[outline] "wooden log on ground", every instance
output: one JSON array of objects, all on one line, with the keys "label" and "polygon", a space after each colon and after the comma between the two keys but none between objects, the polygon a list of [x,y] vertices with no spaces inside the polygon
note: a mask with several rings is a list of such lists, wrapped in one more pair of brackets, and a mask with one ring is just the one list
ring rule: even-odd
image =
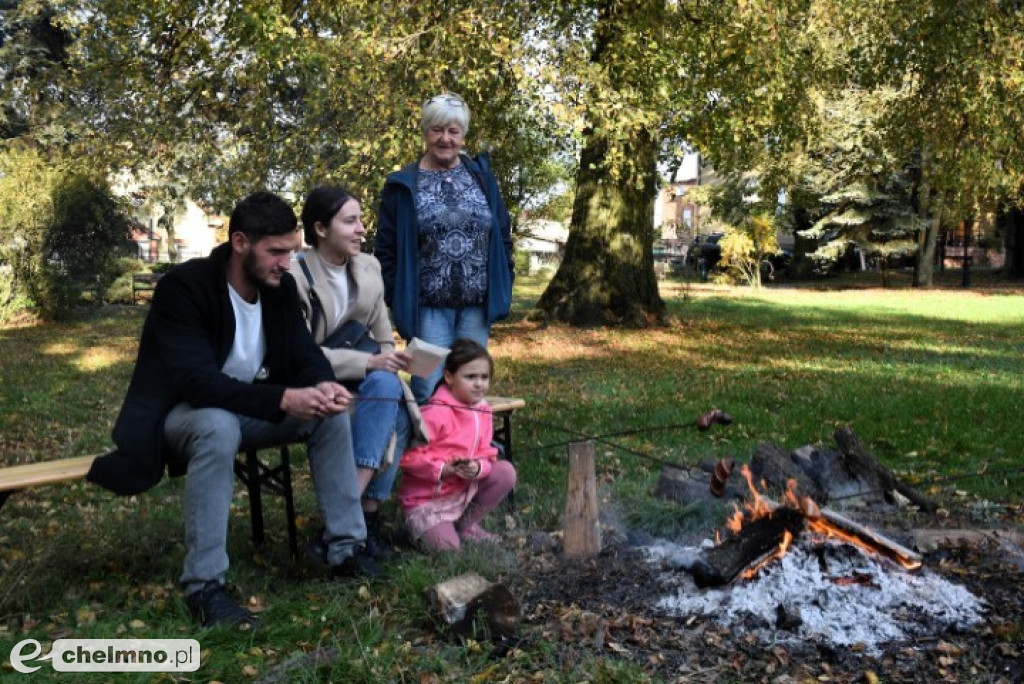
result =
[{"label": "wooden log on ground", "polygon": [[491,587],[492,583],[478,574],[471,572],[446,580],[428,588],[426,592],[432,611],[446,623],[452,625],[465,618],[470,602]]},{"label": "wooden log on ground", "polygon": [[759,480],[764,480],[769,487],[777,492],[785,492],[790,479],[796,480],[798,486],[797,491],[819,502],[826,502],[828,495],[818,485],[794,460],[790,455],[775,444],[763,443],[758,445],[752,457],[750,468],[755,478],[755,486]]},{"label": "wooden log on ground", "polygon": [[[428,600],[435,618],[451,627],[453,632],[460,635],[471,635],[477,638],[508,638],[513,637],[521,617],[521,604],[504,584],[490,582],[479,574],[470,572],[450,579],[430,587],[426,590]],[[486,633],[480,633],[480,628],[487,629]]]},{"label": "wooden log on ground", "polygon": [[859,477],[868,476],[877,482],[877,488],[885,493],[887,499],[892,503],[890,492],[897,491],[925,512],[934,513],[938,508],[938,504],[933,500],[925,496],[896,477],[888,468],[881,464],[874,458],[848,425],[836,429],[834,438],[846,460],[848,469]]},{"label": "wooden log on ground", "polygon": [[598,510],[598,503],[594,446],[592,442],[570,444],[568,448],[568,488],[565,515],[563,546],[566,556],[574,558],[588,558],[596,556],[600,551],[601,539]]}]

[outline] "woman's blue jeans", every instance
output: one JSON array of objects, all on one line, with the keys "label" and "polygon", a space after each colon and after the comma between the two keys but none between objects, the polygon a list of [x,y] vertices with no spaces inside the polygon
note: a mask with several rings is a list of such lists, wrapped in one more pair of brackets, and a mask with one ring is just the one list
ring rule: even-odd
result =
[{"label": "woman's blue jeans", "polygon": [[[419,322],[419,336],[421,340],[449,349],[454,340],[460,338],[471,339],[486,347],[490,331],[483,307],[444,308],[420,307]],[[418,403],[423,404],[432,394],[443,373],[443,362],[427,379],[413,376],[410,385]]]},{"label": "woman's blue jeans", "polygon": [[410,424],[408,412],[402,403],[404,399],[403,387],[397,375],[388,371],[374,370],[367,374],[359,386],[355,408],[352,415],[353,449],[357,467],[378,469],[383,459],[392,434],[396,434],[395,452],[392,461],[386,470],[377,473],[362,494],[362,498],[385,501],[389,498],[398,470],[400,458],[409,440]]}]

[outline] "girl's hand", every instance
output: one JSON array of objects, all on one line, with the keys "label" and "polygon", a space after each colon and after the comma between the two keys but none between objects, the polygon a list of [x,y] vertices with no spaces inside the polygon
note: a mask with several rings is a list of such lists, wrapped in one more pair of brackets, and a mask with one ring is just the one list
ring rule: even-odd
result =
[{"label": "girl's hand", "polygon": [[480,474],[481,468],[480,462],[476,460],[466,459],[458,459],[450,463],[454,468],[459,477],[469,480],[475,479]]}]

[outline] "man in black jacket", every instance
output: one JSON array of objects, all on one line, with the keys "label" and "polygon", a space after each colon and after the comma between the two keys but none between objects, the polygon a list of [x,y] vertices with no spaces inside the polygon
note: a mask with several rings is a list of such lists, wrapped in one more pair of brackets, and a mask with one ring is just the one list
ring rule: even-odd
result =
[{"label": "man in black jacket", "polygon": [[173,474],[187,468],[184,501],[186,555],[181,580],[192,615],[204,625],[219,623],[255,624],[255,618],[232,598],[224,586],[228,563],[226,547],[229,510],[234,488],[233,465],[237,450],[306,438],[312,476],[324,524],[323,541],[333,573],[342,576],[375,576],[380,573],[365,548],[365,533],[347,413],[352,395],[335,381],[332,368],[310,336],[300,311],[295,283],[287,269],[296,242],[296,216],[290,206],[273,193],[257,192],[240,201],[230,217],[229,242],[214,249],[208,258],[192,260],[171,270],[159,281],[143,328],[135,370],[112,434],[117,450],[96,460],[87,478],[120,494],[135,494],[159,482],[166,466]]}]

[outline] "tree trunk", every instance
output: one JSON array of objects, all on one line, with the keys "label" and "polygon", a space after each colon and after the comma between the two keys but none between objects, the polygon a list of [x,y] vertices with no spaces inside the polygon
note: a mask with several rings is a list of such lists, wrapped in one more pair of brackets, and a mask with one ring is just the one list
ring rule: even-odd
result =
[{"label": "tree trunk", "polygon": [[1017,279],[1024,277],[1024,211],[1019,207],[1013,206],[1000,213],[997,219],[1004,235],[1005,261],[1002,274],[1004,278]]},{"label": "tree trunk", "polygon": [[642,326],[661,321],[666,307],[659,295],[653,260],[653,209],[656,192],[656,144],[652,136],[625,143],[630,158],[649,167],[641,187],[615,179],[607,173],[604,162],[610,146],[605,136],[592,132],[582,153],[569,236],[561,265],[537,304],[542,317],[579,325],[621,324],[628,326]]},{"label": "tree trunk", "polygon": [[654,232],[653,213],[658,187],[657,160],[659,137],[636,111],[627,107],[608,107],[608,102],[622,103],[635,88],[618,75],[630,69],[619,63],[629,51],[618,49],[636,37],[628,33],[636,16],[657,12],[663,2],[616,3],[601,2],[591,61],[608,76],[607,91],[596,88],[591,96],[584,147],[581,155],[569,235],[561,265],[537,304],[537,317],[579,325],[619,325],[640,327],[663,321],[666,307],[658,291],[653,255]]},{"label": "tree trunk", "polygon": [[944,196],[941,194],[930,200],[922,200],[921,209],[926,222],[925,228],[918,232],[918,249],[914,272],[914,279],[913,286],[918,287],[930,287],[933,282],[933,267],[942,217]]}]

